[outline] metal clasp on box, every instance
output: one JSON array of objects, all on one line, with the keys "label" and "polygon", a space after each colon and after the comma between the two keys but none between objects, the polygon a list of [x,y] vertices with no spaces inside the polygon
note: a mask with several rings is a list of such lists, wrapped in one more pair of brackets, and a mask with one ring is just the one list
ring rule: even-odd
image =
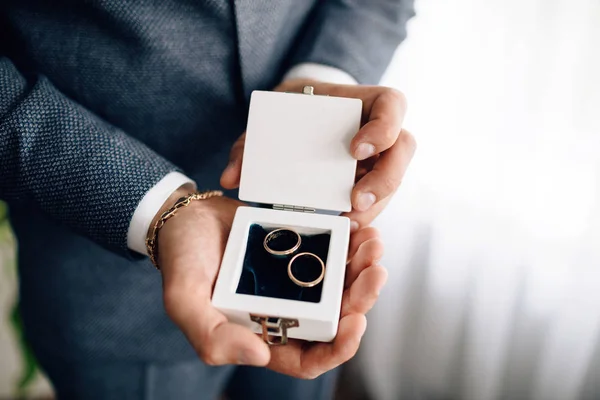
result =
[{"label": "metal clasp on box", "polygon": [[[314,87],[312,86],[304,86],[302,92],[302,94],[309,95],[314,95]],[[285,91],[287,92],[285,93],[297,93],[295,92]]]},{"label": "metal clasp on box", "polygon": [[[288,340],[287,330],[294,327],[298,327],[299,323],[297,319],[291,319],[250,314],[250,319],[262,326],[262,338],[268,345],[286,345]],[[281,337],[273,336],[280,333]]]}]

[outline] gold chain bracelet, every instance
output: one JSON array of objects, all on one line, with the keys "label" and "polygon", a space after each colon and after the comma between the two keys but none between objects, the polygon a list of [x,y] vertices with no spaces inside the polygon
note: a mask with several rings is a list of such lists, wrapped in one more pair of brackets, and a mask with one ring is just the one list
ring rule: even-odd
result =
[{"label": "gold chain bracelet", "polygon": [[158,234],[160,230],[168,220],[176,215],[178,209],[188,206],[193,200],[205,200],[214,197],[223,196],[223,191],[214,190],[198,193],[200,192],[191,193],[186,196],[182,197],[178,200],[175,203],[171,208],[163,213],[154,225],[151,235],[146,240],[146,246],[150,259],[156,268],[160,270],[158,263]]}]

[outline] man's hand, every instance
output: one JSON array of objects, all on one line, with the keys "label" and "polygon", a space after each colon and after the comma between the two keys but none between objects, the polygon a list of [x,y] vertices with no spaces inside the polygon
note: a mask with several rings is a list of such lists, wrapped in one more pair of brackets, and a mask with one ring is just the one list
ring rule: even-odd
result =
[{"label": "man's hand", "polygon": [[[315,94],[324,94],[340,97],[360,98],[363,102],[363,126],[352,141],[350,150],[353,156],[359,161],[356,176],[356,184],[352,193],[353,210],[346,214],[353,222],[353,230],[370,225],[372,221],[385,207],[399,186],[416,149],[416,144],[412,134],[401,128],[406,108],[406,101],[402,93],[393,89],[377,86],[363,86],[337,85],[305,80],[292,80],[283,83],[274,90],[279,91],[301,92],[304,86],[309,85],[315,87]],[[221,185],[228,189],[238,188],[239,184],[245,135],[242,135],[231,149],[230,163],[222,175]]]},{"label": "man's hand", "polygon": [[[168,314],[184,333],[203,361],[210,365],[241,364],[264,366],[281,373],[304,378],[313,378],[337,366],[351,358],[357,350],[366,326],[365,314],[374,304],[387,276],[386,270],[376,263],[382,257],[383,247],[376,230],[372,228],[363,229],[353,234],[351,239],[340,323],[336,339],[331,343],[310,343],[291,339],[286,346],[269,347],[250,329],[228,322],[225,316],[211,305],[211,295],[236,209],[243,203],[222,197],[205,200],[192,202],[189,206],[179,209],[177,215],[166,223],[159,233],[159,263],[163,277],[164,303]],[[165,208],[173,204],[176,199],[188,191],[184,191],[172,195]]]},{"label": "man's hand", "polygon": [[[159,233],[158,242],[158,261],[163,279],[163,299],[167,313],[183,332],[202,360],[209,365],[239,364],[256,365],[266,365],[270,358],[270,351],[264,342],[247,328],[228,322],[225,316],[213,307],[211,303],[212,290],[217,277],[235,211],[243,203],[224,197],[216,197],[210,199],[191,202],[189,206],[179,209],[176,216],[167,221]],[[171,206],[180,194],[171,197]]]},{"label": "man's hand", "polygon": [[383,255],[383,244],[376,229],[369,227],[360,230],[351,235],[349,250],[350,261],[346,269],[345,287],[343,291],[340,320],[337,335],[332,343],[313,343],[292,339],[284,346],[276,346],[271,348],[271,359],[267,367],[278,372],[304,379],[313,379],[347,361],[355,355],[359,347],[361,339],[366,329],[366,313],[373,307],[379,296],[380,291],[387,279],[387,271],[377,263]]}]

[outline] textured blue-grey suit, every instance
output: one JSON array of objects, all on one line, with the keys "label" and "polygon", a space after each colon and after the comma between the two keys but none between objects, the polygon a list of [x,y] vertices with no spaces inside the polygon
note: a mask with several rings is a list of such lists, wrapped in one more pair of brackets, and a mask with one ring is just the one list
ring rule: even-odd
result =
[{"label": "textured blue-grey suit", "polygon": [[162,305],[160,276],[147,260],[127,250],[126,235],[133,212],[144,194],[171,170],[182,170],[203,188],[216,188],[232,142],[244,131],[248,97],[253,89],[269,89],[278,83],[286,70],[299,63],[312,62],[341,68],[362,83],[376,83],[405,33],[405,22],[413,15],[412,0],[69,0],[3,0],[0,19],[0,198],[9,202],[12,221],[19,243],[21,309],[29,341],[62,398],[212,398],[228,384],[232,397],[255,398],[312,399],[327,395],[328,377],[305,383],[261,369],[241,368],[213,368],[203,365],[178,329],[168,320]]}]

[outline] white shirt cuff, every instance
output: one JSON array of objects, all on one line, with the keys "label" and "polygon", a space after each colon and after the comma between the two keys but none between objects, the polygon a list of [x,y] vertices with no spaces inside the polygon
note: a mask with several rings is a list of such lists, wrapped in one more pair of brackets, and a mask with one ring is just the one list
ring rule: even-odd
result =
[{"label": "white shirt cuff", "polygon": [[338,84],[356,85],[358,83],[355,78],[343,70],[333,67],[325,65],[313,63],[303,63],[297,65],[290,69],[284,77],[284,81],[292,79],[310,79],[323,82]]},{"label": "white shirt cuff", "polygon": [[161,208],[166,200],[180,187],[186,184],[191,184],[196,187],[195,182],[188,177],[178,172],[171,172],[166,175],[153,187],[146,193],[138,205],[134,213],[128,229],[127,240],[127,244],[128,248],[141,254],[147,255],[146,242],[147,233],[151,223],[156,214]]}]

